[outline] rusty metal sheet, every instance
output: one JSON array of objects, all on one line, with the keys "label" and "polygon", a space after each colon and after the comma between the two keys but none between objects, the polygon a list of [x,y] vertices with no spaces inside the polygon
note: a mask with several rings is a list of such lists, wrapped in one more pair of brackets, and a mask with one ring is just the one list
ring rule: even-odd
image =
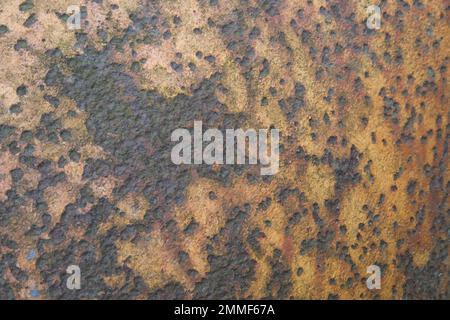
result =
[{"label": "rusty metal sheet", "polygon": [[[449,2],[445,0],[404,0],[379,2],[381,25],[371,28],[373,13],[366,11],[371,1],[271,0],[82,0],[79,9],[67,10],[73,1],[0,0],[0,299],[217,299],[449,299],[448,265],[449,191],[448,145],[449,141]],[[261,175],[261,165],[173,164],[171,133],[178,128],[192,129],[195,121],[202,121],[204,129],[278,129],[280,133],[279,171],[274,175]],[[370,266],[380,267],[381,288],[368,288]],[[80,283],[71,282],[79,270]]]}]

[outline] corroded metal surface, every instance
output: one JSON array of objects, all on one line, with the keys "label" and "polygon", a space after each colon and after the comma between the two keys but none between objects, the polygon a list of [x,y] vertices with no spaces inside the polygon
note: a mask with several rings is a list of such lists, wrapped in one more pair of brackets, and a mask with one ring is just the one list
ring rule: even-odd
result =
[{"label": "corroded metal surface", "polygon": [[[0,15],[0,298],[113,298],[144,299],[178,298],[381,299],[448,299],[449,170],[448,165],[449,120],[449,1],[381,1],[381,30],[369,30],[366,25],[368,1],[220,0],[113,0],[81,1],[82,30],[67,30],[65,9],[74,1],[1,0]],[[194,120],[201,120],[210,128],[278,128],[280,132],[280,171],[274,176],[260,176],[256,166],[172,165],[170,134],[175,128],[191,128]],[[368,265],[381,266],[381,290],[368,290],[366,283]],[[68,265],[81,267],[81,290],[69,290],[66,285]]]}]

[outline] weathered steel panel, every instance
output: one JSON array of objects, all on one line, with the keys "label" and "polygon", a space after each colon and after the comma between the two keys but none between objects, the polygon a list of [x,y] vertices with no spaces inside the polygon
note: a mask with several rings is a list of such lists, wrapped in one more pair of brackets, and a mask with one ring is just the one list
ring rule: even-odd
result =
[{"label": "weathered steel panel", "polygon": [[[449,299],[448,271],[449,191],[448,145],[449,141],[449,2],[417,0],[380,1],[381,28],[370,29],[367,24],[369,1],[219,0],[120,0],[82,1],[80,29],[68,29],[74,15],[65,12],[72,1],[1,0],[0,13],[0,299],[114,298],[143,299],[185,298],[366,299]],[[278,129],[280,133],[280,162],[277,174],[262,177],[259,165],[175,165],[171,160],[171,133],[178,128],[193,128],[194,121],[202,121],[204,128]],[[366,281],[371,264],[381,267],[381,288],[369,290]],[[67,288],[67,267],[77,265],[81,273],[80,289]]]}]

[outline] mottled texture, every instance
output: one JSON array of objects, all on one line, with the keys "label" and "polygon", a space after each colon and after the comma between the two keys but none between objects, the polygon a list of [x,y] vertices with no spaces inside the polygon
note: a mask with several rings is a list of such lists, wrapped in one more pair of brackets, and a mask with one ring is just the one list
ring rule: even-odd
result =
[{"label": "mottled texture", "polygon": [[[0,299],[49,299],[243,299],[449,299],[448,239],[449,233],[449,107],[450,3],[445,0],[411,0],[381,1],[381,30],[369,30],[366,25],[368,1],[264,0],[81,0],[82,30],[68,30],[66,9],[73,1],[2,0],[0,10],[0,263]],[[194,120],[201,120],[205,128],[278,128],[280,132],[280,170],[275,176],[261,176],[257,165],[173,165],[170,159],[172,130],[193,127]],[[381,290],[367,290],[367,267],[374,264],[382,268]],[[78,265],[81,270],[81,290],[69,290],[66,285],[68,265]]]}]

